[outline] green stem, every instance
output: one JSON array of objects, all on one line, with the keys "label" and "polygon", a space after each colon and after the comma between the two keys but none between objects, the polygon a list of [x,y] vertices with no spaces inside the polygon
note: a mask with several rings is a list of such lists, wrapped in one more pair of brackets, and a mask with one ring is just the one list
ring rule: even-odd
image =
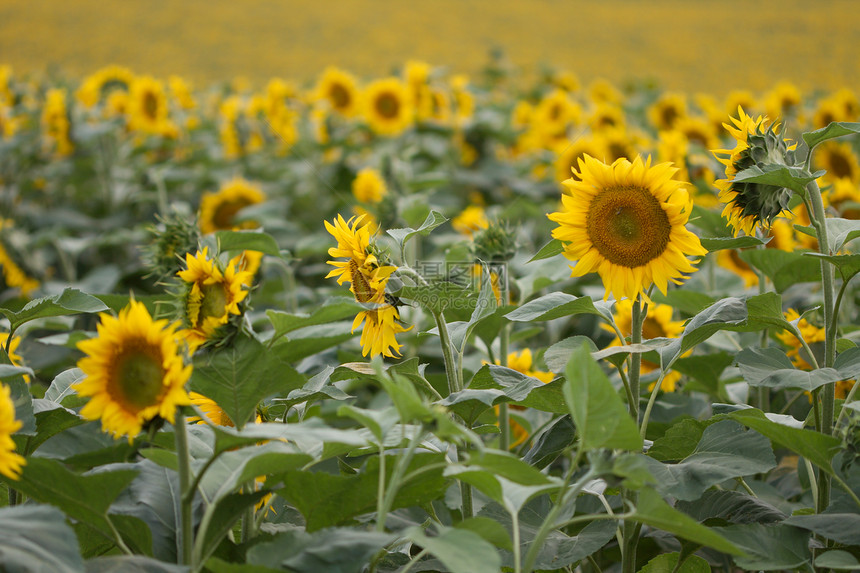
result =
[{"label": "green stem", "polygon": [[[632,402],[628,405],[629,412],[631,416],[638,425],[639,421],[640,376],[641,366],[641,353],[635,353],[631,355],[629,379],[631,393],[633,398]],[[647,314],[647,304],[643,305],[641,299],[641,295],[638,295],[632,306],[631,329],[631,344],[640,344],[642,341],[642,328],[645,317]]]},{"label": "green stem", "polygon": [[377,515],[376,530],[382,532],[385,526],[385,516],[387,512],[385,508],[385,492],[386,460],[384,444],[381,441],[378,445],[379,451],[379,475],[377,487]]},{"label": "green stem", "polygon": [[448,385],[449,394],[462,390],[457,373],[457,366],[454,360],[450,336],[444,316],[441,312],[434,312],[433,314],[439,334],[442,350]]},{"label": "green stem", "polygon": [[512,522],[512,547],[513,551],[514,573],[522,573],[521,554],[521,549],[520,545],[521,541],[519,528],[518,511],[511,511],[510,514]]},{"label": "green stem", "polygon": [[[387,515],[392,506],[397,493],[402,483],[404,474],[413,457],[418,444],[424,439],[426,434],[423,425],[418,433],[410,442],[405,453],[399,456],[393,473],[390,481],[385,489],[381,515],[377,515],[376,531],[384,532]],[[385,469],[381,459],[380,468],[381,472]],[[382,454],[384,457],[384,450]]]},{"label": "green stem", "polygon": [[[499,411],[500,439],[500,449],[507,452],[510,448],[511,436],[509,414],[509,407],[507,403],[501,403]],[[508,363],[510,332],[510,325],[505,322],[500,332],[500,361],[501,365],[507,367]],[[499,296],[501,305],[507,306],[509,297],[507,272],[504,268],[496,274],[500,277],[499,284]]]},{"label": "green stem", "polygon": [[180,564],[192,565],[193,532],[192,527],[192,509],[193,493],[189,494],[191,479],[190,456],[187,433],[187,428],[184,413],[180,407],[176,412],[174,424],[175,441],[178,465],[180,493],[182,491],[181,504],[181,541]]}]

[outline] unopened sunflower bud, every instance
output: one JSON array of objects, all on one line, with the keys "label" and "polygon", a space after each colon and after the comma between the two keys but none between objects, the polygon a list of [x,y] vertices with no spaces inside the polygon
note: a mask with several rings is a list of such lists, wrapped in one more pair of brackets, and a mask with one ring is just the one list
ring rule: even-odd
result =
[{"label": "unopened sunflower bud", "polygon": [[516,252],[516,234],[507,221],[495,221],[490,223],[488,227],[475,233],[473,240],[473,247],[476,258],[486,262],[502,262],[510,260]]}]

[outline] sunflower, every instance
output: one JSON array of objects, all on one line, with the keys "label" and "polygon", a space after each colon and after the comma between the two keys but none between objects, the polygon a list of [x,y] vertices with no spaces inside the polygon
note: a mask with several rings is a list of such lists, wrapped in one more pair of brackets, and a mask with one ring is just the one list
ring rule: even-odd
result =
[{"label": "sunflower", "polygon": [[22,427],[22,422],[15,419],[15,407],[11,397],[11,391],[9,386],[2,384],[0,391],[0,473],[12,480],[19,480],[22,466],[26,464],[26,459],[15,452],[16,446],[11,436]]},{"label": "sunflower", "polygon": [[757,109],[758,105],[758,102],[752,92],[745,90],[732,90],[727,96],[724,102],[724,108],[725,114],[731,115],[733,113],[740,107],[747,110]]},{"label": "sunflower", "polygon": [[815,129],[821,129],[833,122],[848,121],[844,106],[840,103],[831,97],[820,100],[813,115],[813,125]]},{"label": "sunflower", "polygon": [[718,160],[726,166],[726,179],[716,180],[715,185],[720,191],[719,197],[721,202],[725,204],[722,214],[730,223],[736,236],[742,231],[748,235],[753,235],[757,227],[768,227],[777,216],[791,217],[787,209],[791,194],[790,190],[770,185],[751,183],[736,183],[733,178],[740,172],[757,164],[755,157],[764,154],[767,161],[784,163],[795,147],[782,138],[777,132],[778,126],[769,122],[767,117],[759,116],[754,119],[738,107],[738,118],[731,117],[733,125],[723,124],[736,140],[734,149],[720,149],[712,151]]},{"label": "sunflower", "polygon": [[372,82],[366,89],[363,96],[364,106],[364,116],[373,131],[383,135],[394,136],[404,131],[412,123],[413,111],[407,88],[399,79],[391,77]]},{"label": "sunflower", "polygon": [[589,85],[589,94],[592,101],[596,103],[603,103],[620,104],[624,98],[623,94],[609,81],[602,78],[597,78]]},{"label": "sunflower", "polygon": [[[787,355],[791,360],[794,366],[800,369],[809,370],[813,368],[801,353],[802,346],[799,340],[790,332],[786,330],[782,330],[775,335],[783,344],[789,348]],[[801,318],[796,325],[802,337],[807,344],[823,343],[825,340],[825,330],[808,322],[805,318]],[[790,322],[796,321],[800,318],[800,314],[793,308],[789,308],[784,314],[785,319]]]},{"label": "sunflower", "polygon": [[855,184],[860,183],[860,163],[857,158],[850,143],[842,143],[834,141],[829,141],[820,145],[815,156],[816,160],[816,167],[827,171],[825,176],[828,180],[833,181],[840,179],[846,179]]},{"label": "sunflower", "polygon": [[127,68],[115,65],[110,65],[98,70],[84,80],[76,93],[77,99],[87,107],[91,107],[104,100],[114,91],[128,92],[136,76]]},{"label": "sunflower", "polygon": [[855,220],[860,219],[860,187],[855,183],[847,179],[837,179],[833,184],[826,192],[825,200],[839,212],[839,216],[843,218]]},{"label": "sunflower", "polygon": [[715,148],[719,145],[719,140],[717,134],[713,128],[713,123],[704,118],[687,116],[678,119],[675,128],[685,135],[689,143],[700,145],[703,149],[708,150]]},{"label": "sunflower", "polygon": [[[653,304],[649,306],[647,314],[642,326],[643,341],[658,338],[676,338],[684,331],[684,321],[678,321],[672,320],[673,310],[669,305],[659,304]],[[632,300],[624,300],[617,302],[613,313],[614,319],[619,330],[626,338],[632,334]],[[663,378],[660,389],[664,392],[674,392],[682,374],[676,371],[669,371]],[[645,374],[660,369],[660,365],[644,359],[641,362],[641,372]],[[616,336],[609,346],[620,346],[626,343]],[[614,332],[608,325],[601,325],[604,329]],[[653,390],[655,383],[649,385],[649,390]]]},{"label": "sunflower", "polygon": [[194,255],[186,254],[187,269],[176,274],[186,285],[184,300],[186,329],[182,332],[188,341],[190,347],[194,349],[214,338],[218,329],[229,321],[230,315],[241,315],[239,304],[245,299],[248,293],[243,287],[251,281],[252,275],[246,271],[237,271],[235,264],[231,262],[222,270],[217,261],[209,257],[206,247]]},{"label": "sunflower", "polygon": [[800,90],[797,86],[790,82],[780,82],[765,96],[765,110],[768,116],[772,117],[783,118],[791,117],[796,118],[802,122],[801,111],[802,113],[802,95]]},{"label": "sunflower", "polygon": [[[603,139],[592,137],[585,135],[571,142],[563,142],[557,145],[556,158],[553,163],[556,181],[561,182],[571,177],[576,171],[579,159],[587,155],[594,157],[600,157],[606,154],[602,146]],[[566,187],[562,186],[565,191]]]},{"label": "sunflower", "polygon": [[131,129],[149,134],[174,137],[178,134],[175,126],[169,119],[168,101],[162,82],[148,76],[136,78],[132,84],[129,92],[128,107],[127,112]]},{"label": "sunflower", "polygon": [[469,77],[463,74],[458,74],[451,77],[450,82],[452,96],[454,104],[454,116],[455,122],[458,126],[462,126],[473,117],[475,108],[475,102],[474,97],[469,88]]},{"label": "sunflower", "polygon": [[463,210],[460,215],[453,218],[451,222],[453,228],[458,232],[465,235],[472,236],[473,233],[482,229],[486,229],[489,225],[484,209],[480,206],[470,205]]},{"label": "sunflower", "polygon": [[184,364],[181,339],[177,332],[178,323],[168,324],[167,320],[153,320],[145,306],[133,300],[117,317],[102,313],[97,337],[78,343],[78,348],[87,355],[77,363],[86,378],[72,386],[79,395],[91,398],[79,413],[87,420],[101,419],[102,429],[115,437],[128,436],[129,441],[140,432],[144,423],[159,415],[173,424],[177,407],[191,403],[184,387],[191,374],[191,366]]},{"label": "sunflower", "polygon": [[359,91],[358,82],[352,74],[332,66],[325,68],[317,84],[315,96],[317,101],[326,101],[332,110],[346,117],[353,117],[359,110]]},{"label": "sunflower", "polygon": [[[21,341],[20,337],[14,336],[9,344],[8,357],[13,366],[23,366],[23,361],[20,355],[16,353],[18,347]],[[9,337],[9,333],[4,333],[0,332],[0,347],[5,348]],[[30,379],[29,375],[25,374],[23,376],[25,382],[29,383]]]},{"label": "sunflower", "polygon": [[612,294],[617,300],[644,295],[653,283],[665,295],[669,281],[679,284],[688,274],[697,270],[686,257],[708,254],[697,237],[685,228],[693,205],[683,183],[672,179],[677,169],[666,163],[651,165],[650,156],[644,163],[638,155],[632,163],[626,159],[619,159],[609,165],[586,155],[579,163],[579,173],[564,182],[571,194],[562,195],[563,210],[547,216],[560,225],[551,234],[565,243],[564,253],[567,258],[579,262],[571,268],[571,276],[578,276],[597,271],[603,280],[607,300]]},{"label": "sunflower", "polygon": [[387,193],[387,188],[384,180],[379,172],[372,168],[364,168],[359,171],[352,183],[352,193],[357,200],[363,203],[379,203]]},{"label": "sunflower", "polygon": [[197,104],[191,92],[191,85],[182,77],[175,75],[171,75],[168,79],[168,85],[172,97],[181,108],[186,110],[190,110],[196,108]]},{"label": "sunflower", "polygon": [[42,126],[45,139],[45,148],[54,151],[60,156],[69,156],[75,148],[70,138],[70,121],[67,107],[65,90],[54,88],[47,91],[41,118]]},{"label": "sunflower", "polygon": [[349,259],[345,261],[327,261],[334,267],[325,278],[336,277],[338,284],[350,282],[350,290],[358,302],[367,305],[367,309],[358,313],[353,323],[353,331],[363,324],[361,339],[362,355],[393,357],[400,354],[400,345],[396,340],[396,334],[408,331],[401,323],[398,309],[390,300],[385,291],[389,277],[397,268],[390,265],[381,265],[374,252],[375,248],[370,242],[371,224],[361,225],[365,217],[352,218],[346,222],[339,214],[333,225],[325,221],[326,230],[338,241],[338,246],[329,249],[329,255],[334,258]]},{"label": "sunflower", "polygon": [[[742,278],[746,288],[758,285],[759,279],[756,273],[739,255],[739,249],[724,249],[717,252],[717,264],[722,267],[736,274]],[[791,223],[784,219],[775,219],[769,230],[768,235],[770,239],[765,248],[775,249],[790,252],[794,251],[796,247],[796,242],[794,238],[794,231]]]},{"label": "sunflower", "polygon": [[552,84],[561,89],[570,93],[578,91],[581,86],[581,82],[576,74],[567,70],[563,70],[554,74],[552,78]]},{"label": "sunflower", "polygon": [[204,193],[200,206],[200,223],[201,231],[206,234],[221,230],[253,229],[259,226],[258,222],[249,220],[239,221],[236,216],[242,209],[265,201],[266,196],[258,187],[240,178],[236,178],[222,185],[217,192]]},{"label": "sunflower", "polygon": [[675,128],[678,121],[687,116],[687,102],[686,98],[683,94],[668,92],[664,92],[648,109],[648,116],[652,124],[659,130],[666,130]]},{"label": "sunflower", "polygon": [[544,96],[538,103],[531,116],[531,122],[537,130],[552,141],[556,138],[565,134],[569,125],[580,123],[582,119],[582,111],[578,104],[570,99],[567,92],[557,89]]},{"label": "sunflower", "polygon": [[0,277],[8,288],[19,288],[23,297],[28,297],[33,290],[39,288],[40,283],[37,279],[30,277],[24,269],[14,260],[12,255],[6,248],[2,239],[2,232],[4,227],[8,228],[11,227],[11,221],[5,221],[0,217]]},{"label": "sunflower", "polygon": [[589,117],[588,123],[594,133],[598,133],[608,129],[618,129],[623,130],[626,124],[625,115],[623,109],[618,105],[613,104],[601,103],[594,110]]}]

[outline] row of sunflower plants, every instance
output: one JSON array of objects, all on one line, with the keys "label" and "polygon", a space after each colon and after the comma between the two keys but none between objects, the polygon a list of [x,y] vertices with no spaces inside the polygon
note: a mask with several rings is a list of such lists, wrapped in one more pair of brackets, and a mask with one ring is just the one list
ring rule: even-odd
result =
[{"label": "row of sunflower plants", "polygon": [[306,88],[275,78],[260,93],[236,81],[196,92],[182,77],[163,82],[113,65],[80,82],[0,73],[0,287],[4,332],[0,336],[0,479],[6,492],[0,514],[0,562],[10,570],[450,572],[795,570],[860,568],[858,442],[856,293],[849,284],[860,268],[852,243],[860,234],[857,98],[848,90],[806,95],[783,83],[762,98],[736,91],[724,100],[597,81],[585,89],[571,72],[549,70],[528,87],[499,61],[475,79],[411,61],[397,75],[365,82],[332,67]]}]

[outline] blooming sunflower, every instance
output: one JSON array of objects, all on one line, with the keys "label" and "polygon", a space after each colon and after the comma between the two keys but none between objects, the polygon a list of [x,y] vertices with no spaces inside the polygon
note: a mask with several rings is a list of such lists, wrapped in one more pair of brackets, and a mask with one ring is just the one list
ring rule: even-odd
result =
[{"label": "blooming sunflower", "polygon": [[239,304],[247,297],[248,291],[242,288],[251,281],[251,273],[247,271],[238,271],[232,261],[222,270],[217,261],[209,257],[207,247],[193,255],[186,254],[187,269],[176,274],[185,283],[186,291],[184,302],[187,328],[182,331],[192,349],[195,349],[215,336],[217,330],[229,321],[230,315],[241,315]]},{"label": "blooming sunflower", "polygon": [[400,134],[411,124],[413,116],[413,110],[407,88],[399,79],[391,77],[374,81],[366,89],[363,95],[364,107],[364,116],[372,129],[379,134],[393,136]]},{"label": "blooming sunflower", "polygon": [[453,218],[451,223],[453,228],[460,233],[470,236],[477,231],[488,228],[489,222],[486,217],[485,211],[482,207],[474,205],[470,205],[463,210],[460,215]]},{"label": "blooming sunflower", "polygon": [[64,90],[57,88],[51,88],[46,94],[41,120],[45,139],[45,147],[50,150],[54,150],[59,156],[69,156],[75,148],[70,138],[70,121],[66,101],[66,95]]},{"label": "blooming sunflower", "polygon": [[144,423],[159,415],[173,424],[177,407],[191,403],[184,387],[191,374],[191,366],[184,364],[181,339],[177,333],[178,323],[168,324],[167,320],[153,320],[145,306],[138,301],[133,301],[116,317],[102,313],[97,337],[78,343],[78,348],[87,355],[78,362],[78,366],[84,373],[86,378],[72,386],[79,395],[91,398],[79,413],[87,420],[101,419],[102,429],[115,437],[128,436],[129,441],[140,432]]},{"label": "blooming sunflower", "polygon": [[332,110],[346,117],[355,116],[359,109],[359,93],[358,82],[352,74],[335,67],[327,67],[323,72],[317,84],[315,96],[317,100],[326,101]]},{"label": "blooming sunflower", "polygon": [[[594,157],[600,157],[604,155],[604,151],[602,147],[603,139],[587,136],[583,136],[571,142],[563,142],[557,145],[556,157],[553,164],[556,179],[559,183],[571,177],[575,172],[579,160],[586,155]],[[567,189],[562,185],[563,190]]]},{"label": "blooming sunflower", "polygon": [[26,459],[15,452],[16,446],[11,436],[22,427],[22,422],[15,419],[15,408],[12,400],[10,387],[4,384],[0,387],[0,473],[12,480],[18,480],[20,475],[22,466],[26,464]]},{"label": "blooming sunflower", "polygon": [[773,117],[797,117],[798,120],[802,121],[800,115],[802,111],[802,95],[800,89],[792,83],[783,81],[777,84],[765,97],[765,110],[768,116]]},{"label": "blooming sunflower", "polygon": [[829,141],[820,145],[815,156],[817,168],[827,170],[825,177],[832,182],[839,179],[847,179],[855,184],[860,183],[860,163],[857,158],[850,143],[842,143],[833,141]]},{"label": "blooming sunflower", "polygon": [[129,118],[129,126],[133,129],[144,133],[169,137],[174,137],[178,134],[176,128],[169,118],[168,100],[162,82],[148,76],[136,78],[132,84],[129,94],[127,114]]},{"label": "blooming sunflower", "polygon": [[740,172],[757,164],[761,155],[765,153],[765,161],[785,164],[787,156],[794,150],[795,146],[782,139],[776,131],[779,126],[770,123],[767,117],[761,116],[754,118],[746,114],[742,108],[738,107],[738,118],[731,118],[733,125],[723,124],[736,140],[734,149],[720,149],[712,151],[718,160],[726,166],[726,179],[716,180],[715,185],[720,191],[719,197],[721,202],[725,204],[722,214],[730,223],[736,236],[742,231],[748,235],[753,235],[757,227],[768,227],[777,216],[791,217],[787,209],[791,194],[791,190],[764,184],[735,182],[734,178]]},{"label": "blooming sunflower", "polygon": [[578,263],[571,267],[573,277],[597,271],[603,280],[607,300],[611,293],[616,299],[633,298],[640,294],[647,296],[646,290],[654,283],[665,294],[669,280],[677,284],[696,269],[686,257],[703,256],[708,252],[701,245],[699,239],[685,227],[692,205],[683,183],[672,179],[677,169],[666,163],[651,165],[650,157],[644,162],[637,156],[632,163],[626,159],[619,159],[609,165],[587,155],[579,163],[579,173],[564,182],[571,194],[562,195],[562,211],[547,215],[560,225],[551,234],[565,243],[565,257]]},{"label": "blooming sunflower", "polygon": [[338,284],[350,282],[350,290],[358,302],[367,305],[367,309],[358,313],[352,326],[353,331],[363,324],[361,339],[362,355],[393,357],[400,354],[400,345],[396,340],[396,334],[408,331],[400,322],[399,312],[385,292],[389,277],[397,268],[391,265],[381,265],[370,242],[371,224],[362,224],[364,216],[355,217],[346,222],[339,214],[333,225],[325,221],[326,230],[338,241],[337,247],[329,248],[329,255],[334,258],[343,258],[347,261],[327,261],[334,267],[325,278],[337,277]]},{"label": "blooming sunflower", "polygon": [[674,128],[679,120],[687,116],[687,102],[686,98],[683,94],[668,92],[664,92],[648,109],[648,116],[652,124],[659,130],[666,130]]},{"label": "blooming sunflower", "polygon": [[217,192],[205,193],[201,199],[200,208],[200,223],[201,231],[206,234],[221,230],[253,229],[260,225],[255,221],[237,221],[236,216],[242,209],[265,201],[266,196],[258,187],[242,179],[237,178],[223,184]]},{"label": "blooming sunflower", "polygon": [[115,65],[110,65],[98,70],[84,80],[76,93],[77,99],[87,107],[92,107],[105,99],[112,92],[116,90],[128,92],[135,77],[133,73],[127,68]]},{"label": "blooming sunflower", "polygon": [[[16,353],[17,349],[20,344],[21,340],[19,336],[13,336],[11,342],[9,342],[8,355],[9,361],[15,366],[23,366],[23,360],[21,356]],[[4,333],[0,332],[0,347],[5,349],[9,337],[9,333]],[[26,382],[29,383],[30,379],[29,375],[25,374],[22,376]]]},{"label": "blooming sunflower", "polygon": [[11,252],[7,250],[2,239],[2,232],[5,226],[8,229],[11,225],[12,221],[0,219],[0,276],[7,287],[20,289],[21,295],[27,298],[33,290],[39,288],[40,283],[37,279],[30,277],[27,273],[14,259]]},{"label": "blooming sunflower", "polygon": [[359,171],[352,183],[352,193],[357,200],[364,203],[379,203],[387,193],[387,188],[384,180],[379,172],[372,168],[364,168]]}]

